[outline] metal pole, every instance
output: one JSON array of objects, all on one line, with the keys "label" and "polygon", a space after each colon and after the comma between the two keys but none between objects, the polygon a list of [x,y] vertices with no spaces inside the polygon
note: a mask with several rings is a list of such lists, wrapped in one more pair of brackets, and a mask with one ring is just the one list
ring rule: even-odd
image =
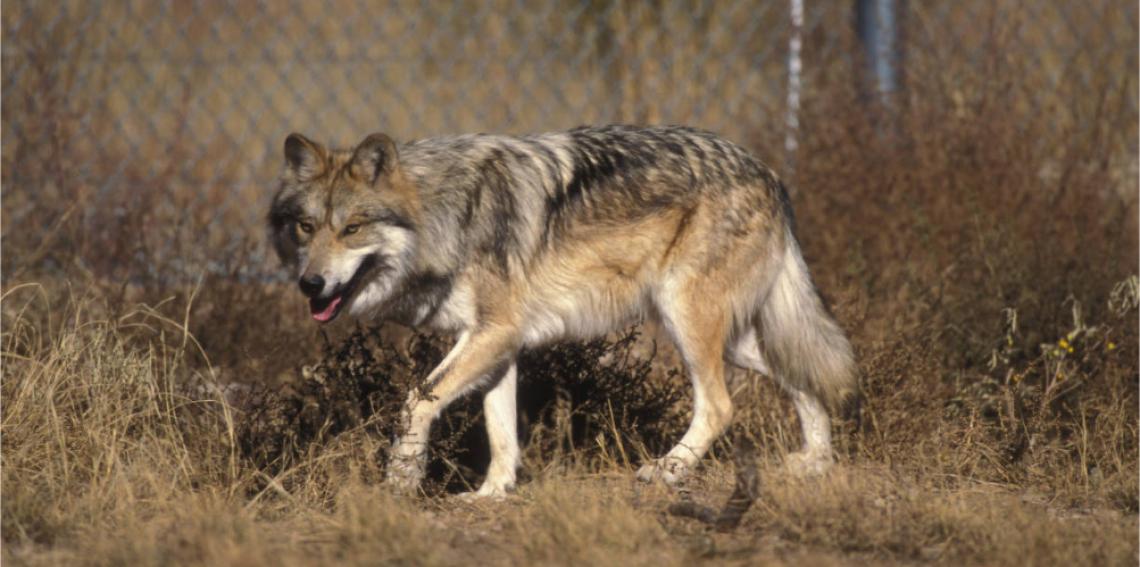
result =
[{"label": "metal pole", "polygon": [[868,84],[873,85],[875,93],[884,101],[897,89],[897,69],[899,57],[899,47],[897,23],[897,12],[899,0],[856,0],[856,30],[863,47],[869,74]]},{"label": "metal pole", "polygon": [[790,35],[788,47],[788,80],[787,107],[785,121],[786,129],[785,144],[789,175],[794,175],[795,154],[798,148],[798,136],[802,64],[801,55],[804,12],[804,5],[803,0],[790,0],[792,30]]}]

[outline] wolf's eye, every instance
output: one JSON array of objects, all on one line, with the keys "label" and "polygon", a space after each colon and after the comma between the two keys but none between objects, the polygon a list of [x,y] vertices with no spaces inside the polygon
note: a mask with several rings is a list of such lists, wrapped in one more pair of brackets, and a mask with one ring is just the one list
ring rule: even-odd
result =
[{"label": "wolf's eye", "polygon": [[305,222],[299,222],[298,225],[299,229],[304,233],[309,234],[313,232],[314,228],[312,224]]},{"label": "wolf's eye", "polygon": [[354,234],[358,232],[360,228],[360,224],[350,224],[345,227],[343,233],[346,235],[350,235]]}]

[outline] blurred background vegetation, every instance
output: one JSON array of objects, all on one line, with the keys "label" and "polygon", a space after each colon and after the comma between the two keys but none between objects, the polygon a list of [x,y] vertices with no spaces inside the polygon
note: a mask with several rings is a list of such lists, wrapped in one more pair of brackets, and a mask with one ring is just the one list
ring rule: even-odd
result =
[{"label": "blurred background vegetation", "polygon": [[[378,130],[402,139],[469,131],[524,133],[598,122],[683,123],[717,131],[751,148],[791,182],[800,238],[815,279],[857,349],[865,404],[859,419],[836,422],[837,446],[850,474],[824,490],[766,492],[741,529],[816,548],[910,561],[938,551],[951,560],[1103,563],[1135,558],[1138,499],[1138,152],[1137,7],[1129,1],[894,2],[894,86],[880,92],[857,28],[856,2],[806,2],[802,27],[792,26],[790,2],[702,1],[222,2],[72,2],[5,2],[2,16],[1,306],[3,553],[94,562],[164,562],[274,557],[281,545],[309,549],[292,562],[329,558],[305,544],[266,541],[262,529],[311,530],[356,558],[435,557],[425,549],[399,546],[438,527],[415,512],[360,511],[359,494],[390,502],[367,487],[382,476],[382,453],[402,392],[427,372],[447,340],[341,322],[318,331],[264,241],[264,214],[279,172],[281,142],[291,130],[347,146]],[[687,419],[688,389],[669,348],[656,349],[653,328],[526,355],[522,383],[527,477],[603,482],[674,440]],[[800,443],[794,413],[774,386],[761,379],[738,393],[736,429],[708,461],[712,479],[739,434],[756,437],[760,460],[771,462]],[[456,408],[438,429],[433,476],[440,493],[476,484],[483,465],[477,403]],[[632,502],[617,514],[654,550],[688,545]],[[517,513],[552,524],[551,541],[576,529],[551,512],[568,507],[565,494],[541,488],[538,506]],[[800,105],[789,109],[789,45],[797,31],[802,43]],[[583,506],[582,525],[596,526],[614,494],[598,488],[605,504]],[[981,486],[1015,496],[995,506],[967,499]],[[548,557],[549,549],[519,548],[516,562]],[[798,118],[795,152],[787,147],[789,110]],[[366,526],[383,525],[405,538],[386,539]],[[1086,524],[1049,523],[1078,512]],[[211,552],[189,553],[181,537]]]},{"label": "blurred background vegetation", "polygon": [[[751,2],[738,0],[624,2],[499,0],[452,2],[323,0],[290,2],[9,2],[3,12],[3,174],[7,227],[51,228],[51,220],[74,205],[68,224],[84,227],[89,268],[101,274],[122,278],[122,259],[142,254],[147,271],[159,260],[190,280],[202,269],[224,270],[224,252],[239,249],[243,237],[261,238],[260,218],[279,167],[281,141],[291,130],[347,146],[378,129],[401,139],[471,131],[522,133],[606,122],[683,123],[710,129],[762,150],[760,156],[781,171],[794,158],[773,142],[784,139],[792,2]],[[1136,7],[1126,2],[1103,0],[1079,4],[1060,1],[894,2],[898,75],[893,112],[905,112],[920,104],[944,104],[959,113],[986,98],[1053,156],[1045,172],[1059,172],[1060,147],[1123,103],[1109,160],[1114,171],[1134,175],[1137,100],[1136,67]],[[851,101],[835,98],[835,91],[866,90],[869,69],[856,33],[856,7],[863,2],[807,2],[802,28],[802,106],[822,120],[849,110]],[[143,213],[167,229],[182,228],[188,248],[145,237],[136,250],[118,250],[104,225]],[[274,272],[272,262],[242,267],[262,275]],[[121,260],[109,266],[93,257],[102,254]]]}]

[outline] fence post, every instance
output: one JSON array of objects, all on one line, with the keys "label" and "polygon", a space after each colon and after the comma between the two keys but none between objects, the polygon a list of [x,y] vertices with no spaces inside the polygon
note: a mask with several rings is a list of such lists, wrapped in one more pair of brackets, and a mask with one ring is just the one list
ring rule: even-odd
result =
[{"label": "fence post", "polygon": [[868,72],[867,85],[873,86],[872,93],[884,102],[888,102],[889,97],[898,87],[898,66],[900,49],[898,27],[898,13],[900,0],[855,0],[856,20],[856,31],[863,48]]},{"label": "fence post", "polygon": [[785,148],[788,177],[794,177],[795,159],[798,145],[799,116],[802,64],[801,55],[804,12],[804,0],[790,0],[790,10],[792,28],[788,42],[788,80],[787,103],[785,122],[786,131],[785,136]]}]

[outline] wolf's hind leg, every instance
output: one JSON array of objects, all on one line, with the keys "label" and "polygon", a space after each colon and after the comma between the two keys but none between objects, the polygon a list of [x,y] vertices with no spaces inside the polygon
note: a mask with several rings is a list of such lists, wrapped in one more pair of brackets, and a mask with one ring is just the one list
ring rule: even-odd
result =
[{"label": "wolf's hind leg", "polygon": [[638,472],[638,479],[647,482],[657,479],[673,484],[681,480],[699,461],[731,421],[733,410],[724,375],[724,343],[727,330],[727,314],[713,301],[709,301],[696,284],[667,290],[658,306],[661,318],[683,358],[694,389],[693,417],[690,426],[680,442],[664,457],[642,467]]},{"label": "wolf's hind leg", "polygon": [[491,460],[485,479],[474,495],[478,497],[501,497],[513,490],[520,456],[517,428],[517,365],[512,363],[499,380],[486,394],[484,400],[484,415],[491,452]]},{"label": "wolf's hind leg", "polygon": [[826,472],[834,463],[831,441],[831,427],[829,415],[822,402],[812,393],[801,390],[790,391],[793,402],[800,420],[805,444],[801,450],[788,454],[785,459],[785,466],[789,473],[802,477],[818,476]]},{"label": "wolf's hind leg", "polygon": [[732,343],[726,353],[726,359],[736,366],[770,376],[776,379],[791,397],[801,423],[804,445],[802,449],[785,456],[785,466],[789,472],[797,476],[812,476],[824,473],[833,463],[830,422],[827,410],[817,396],[810,392],[792,387],[773,372],[761,352],[756,330],[751,328]]},{"label": "wolf's hind leg", "polygon": [[749,326],[746,331],[736,337],[725,351],[725,359],[733,365],[746,370],[752,370],[763,375],[771,377],[772,371],[760,351],[757,332],[754,327]]}]

